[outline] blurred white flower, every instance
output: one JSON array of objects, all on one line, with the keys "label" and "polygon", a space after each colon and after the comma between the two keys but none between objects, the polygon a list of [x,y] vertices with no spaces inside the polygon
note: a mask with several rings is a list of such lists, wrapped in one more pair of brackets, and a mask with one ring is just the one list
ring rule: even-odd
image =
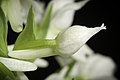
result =
[{"label": "blurred white flower", "polygon": [[53,5],[51,17],[50,28],[49,26],[48,34],[46,38],[49,39],[55,39],[55,38],[59,32],[60,32],[66,29],[72,25],[70,24],[72,24],[75,12],[75,11],[80,9],[90,0],[85,0],[77,2],[74,1],[76,0],[53,0]]},{"label": "blurred white flower", "polygon": [[78,61],[76,62],[72,65],[74,67],[72,67],[68,65],[67,65],[61,68],[63,69],[59,71],[61,72],[54,73],[48,76],[45,80],[65,80],[70,77],[72,79],[76,79],[77,77],[77,80],[81,79],[84,80],[117,80],[114,76],[114,74],[116,66],[113,60],[109,57],[104,56],[99,54],[95,54],[93,55],[89,57],[88,57],[87,61],[83,63]]},{"label": "blurred white flower", "polygon": [[101,30],[103,29],[107,29],[106,28],[103,23],[101,26],[102,27],[88,28],[84,26],[73,26],[69,28],[57,36],[56,41],[57,42],[56,51],[64,55],[72,55],[73,54],[81,48],[90,38]]},{"label": "blurred white flower", "polygon": [[73,77],[77,77],[78,76],[83,77],[83,79],[88,80],[102,80],[100,79],[104,80],[102,79],[107,80],[110,78],[112,79],[110,80],[117,80],[114,78],[114,74],[116,66],[113,60],[109,57],[104,56],[99,54],[95,54],[91,56],[87,59],[87,61],[83,63],[79,62],[76,63],[72,69],[69,75]]}]

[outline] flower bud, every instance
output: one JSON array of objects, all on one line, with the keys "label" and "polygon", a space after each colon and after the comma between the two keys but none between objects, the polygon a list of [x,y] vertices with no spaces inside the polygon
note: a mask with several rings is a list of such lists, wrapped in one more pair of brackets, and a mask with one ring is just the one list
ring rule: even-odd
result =
[{"label": "flower bud", "polygon": [[56,51],[60,53],[65,55],[69,55],[73,54],[81,48],[90,38],[101,30],[103,29],[107,29],[106,28],[104,25],[103,23],[101,27],[89,28],[88,28],[84,26],[77,26],[79,25],[73,26],[71,27],[66,30],[57,36],[56,41],[57,42]]}]

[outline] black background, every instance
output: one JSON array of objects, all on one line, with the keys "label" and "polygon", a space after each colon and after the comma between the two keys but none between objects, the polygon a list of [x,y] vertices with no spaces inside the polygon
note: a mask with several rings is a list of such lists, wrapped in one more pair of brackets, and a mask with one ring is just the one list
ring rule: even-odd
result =
[{"label": "black background", "polygon": [[[108,30],[103,30],[101,31],[90,39],[87,43],[95,52],[100,53],[104,55],[112,57],[112,58],[116,64],[116,70],[115,75],[118,79],[119,80],[120,78],[119,74],[120,72],[120,65],[119,60],[120,62],[120,58],[119,54],[120,54],[118,49],[119,49],[118,41],[119,35],[118,31],[119,29],[119,25],[118,21],[119,21],[118,15],[119,9],[118,5],[119,5],[117,1],[115,0],[91,0],[89,3],[80,10],[77,11],[75,15],[74,21],[72,25],[80,25],[91,26],[95,27],[100,26],[103,22],[106,25],[107,29]],[[59,66],[55,60],[54,57],[50,57],[48,58],[44,58],[49,61],[50,64],[48,68],[39,69],[34,72],[27,72],[26,74],[29,78],[31,80],[42,80],[51,73],[55,71],[59,68]],[[19,34],[12,31],[10,27],[9,26],[8,43],[9,44],[13,44],[15,42],[16,38]],[[49,1],[50,0],[48,0],[41,0],[46,2],[46,6]],[[105,66],[108,67],[110,66]]]}]

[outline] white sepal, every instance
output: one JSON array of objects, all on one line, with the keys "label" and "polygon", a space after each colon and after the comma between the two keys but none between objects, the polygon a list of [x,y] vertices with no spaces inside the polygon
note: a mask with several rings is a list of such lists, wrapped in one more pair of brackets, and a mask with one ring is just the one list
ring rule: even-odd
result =
[{"label": "white sepal", "polygon": [[12,71],[25,71],[23,72],[28,71],[33,71],[37,69],[37,66],[34,64],[30,62],[26,61],[19,60],[15,59],[9,58],[0,57],[0,62],[4,64],[6,67]]}]

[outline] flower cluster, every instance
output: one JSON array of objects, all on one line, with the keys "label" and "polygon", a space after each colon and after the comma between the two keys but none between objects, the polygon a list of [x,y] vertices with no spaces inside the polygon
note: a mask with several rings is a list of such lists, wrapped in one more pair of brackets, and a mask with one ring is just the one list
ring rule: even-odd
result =
[{"label": "flower cluster", "polygon": [[[24,73],[24,72],[29,71],[35,71],[38,67],[43,68],[48,66],[48,62],[41,58],[46,57],[53,56],[57,55],[59,57],[56,57],[62,68],[59,72],[52,74],[45,79],[48,80],[74,80],[72,79],[78,80],[103,79],[107,80],[110,79],[115,79],[113,73],[114,73],[115,65],[112,59],[99,54],[94,54],[93,49],[92,51],[86,43],[90,38],[100,31],[104,29],[106,29],[106,27],[103,22],[102,26],[96,27],[89,27],[78,25],[71,26],[74,17],[75,11],[80,9],[90,0],[85,0],[77,2],[73,0],[52,0],[48,5],[45,11],[44,10],[45,6],[43,2],[31,0],[0,0],[0,33],[1,31],[0,38],[0,80],[29,80],[25,74]],[[7,22],[10,22],[10,25],[14,32],[20,32],[20,33],[15,42],[13,45],[7,45],[8,26]],[[23,30],[23,24],[25,24],[25,28]],[[106,65],[109,65],[109,68],[106,68]]]}]

